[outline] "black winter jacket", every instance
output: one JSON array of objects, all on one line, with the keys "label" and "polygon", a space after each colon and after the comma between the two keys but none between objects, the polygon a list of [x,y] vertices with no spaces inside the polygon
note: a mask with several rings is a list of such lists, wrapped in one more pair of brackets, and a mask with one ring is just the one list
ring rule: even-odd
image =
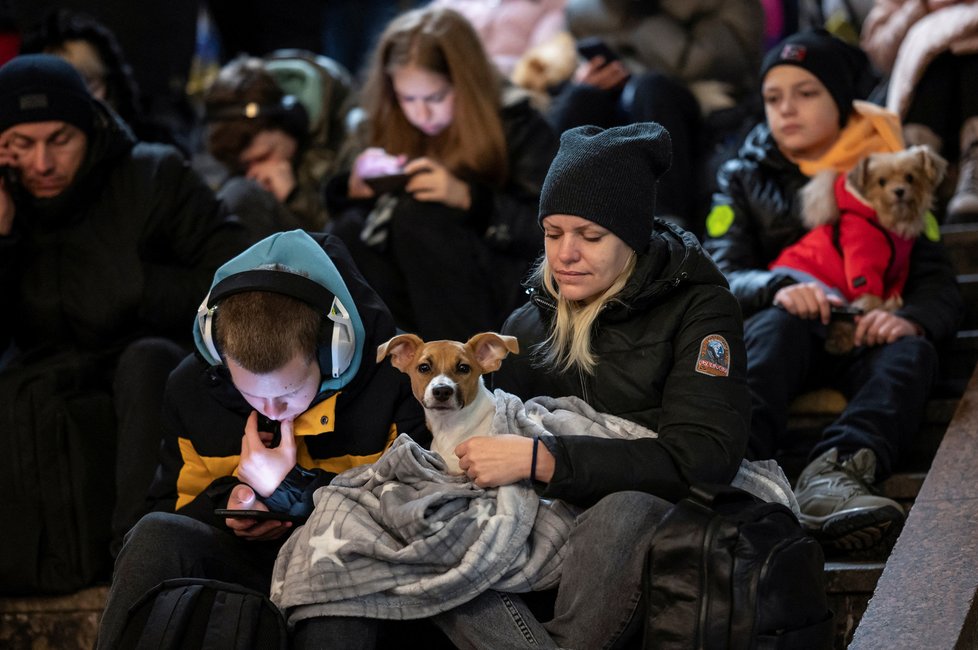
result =
[{"label": "black winter jacket", "polygon": [[[531,300],[511,315],[502,331],[518,337],[522,354],[508,359],[494,376],[494,386],[527,399],[537,395],[578,396],[600,412],[617,415],[659,432],[656,439],[613,440],[584,436],[557,437],[555,474],[542,494],[586,506],[617,490],[641,490],[675,501],[687,494],[690,483],[729,483],[743,458],[749,430],[750,401],[745,378],[746,368],[741,313],[723,277],[692,235],[658,220],[648,253],[639,256],[637,267],[619,299],[605,307],[592,334],[593,348],[599,360],[594,375],[538,368],[532,347],[547,338],[555,307],[551,298],[538,287],[530,288]],[[729,363],[729,376],[715,376],[696,370],[709,337],[717,335],[725,340]]]},{"label": "black winter jacket", "polygon": [[[307,516],[312,509],[312,493],[342,470],[375,461],[399,433],[406,433],[427,447],[430,442],[423,411],[411,391],[409,378],[387,363],[374,363],[375,349],[395,334],[394,323],[385,305],[360,275],[343,243],[331,235],[312,235],[334,263],[351,294],[365,330],[364,357],[352,380],[339,391],[322,391],[307,410],[294,421],[298,465],[265,502],[271,510]],[[238,482],[236,473],[245,423],[252,409],[233,385],[225,366],[210,366],[197,353],[186,357],[168,380],[164,406],[164,436],[160,466],[149,494],[153,509],[182,513],[223,528],[225,520],[213,516],[213,509],[225,507],[231,490]],[[259,415],[259,430],[279,434],[279,424]]]},{"label": "black winter jacket", "polygon": [[[779,151],[767,125],[762,123],[749,133],[736,158],[727,161],[718,172],[718,190],[713,199],[713,208],[708,218],[704,245],[728,280],[732,291],[740,303],[746,317],[772,305],[777,290],[796,281],[781,273],[766,269],[782,250],[802,237],[807,231],[801,219],[798,192],[809,179]],[[963,312],[963,304],[952,266],[935,227],[916,239],[911,256],[909,275],[903,294],[904,306],[895,313],[920,325],[931,340],[938,341],[955,335]]]},{"label": "black winter jacket", "polygon": [[94,132],[75,182],[58,197],[38,200],[17,185],[13,188],[16,215],[10,236],[0,236],[0,301],[6,314],[0,321],[0,352],[13,342],[23,353],[46,345],[91,350],[119,349],[130,340],[147,335],[166,335],[187,341],[188,326],[216,268],[247,245],[244,230],[228,217],[210,189],[189,166],[177,150],[165,145],[136,143],[123,121],[99,104]]}]

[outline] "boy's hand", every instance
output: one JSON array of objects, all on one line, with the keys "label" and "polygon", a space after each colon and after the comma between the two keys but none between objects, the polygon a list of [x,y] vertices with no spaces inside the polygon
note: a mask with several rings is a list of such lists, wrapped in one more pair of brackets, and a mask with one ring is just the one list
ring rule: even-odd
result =
[{"label": "boy's hand", "polygon": [[[226,518],[225,523],[237,536],[253,541],[265,541],[275,539],[286,533],[292,526],[291,522],[271,520],[258,522],[253,519],[231,518]],[[232,490],[226,508],[234,510],[268,510],[264,503],[257,499],[254,490],[247,485],[239,484]]]},{"label": "boy's hand", "polygon": [[854,344],[858,346],[875,346],[894,342],[906,336],[921,335],[921,331],[914,323],[891,312],[880,309],[874,309],[856,319],[857,324],[854,336]]},{"label": "boy's hand", "polygon": [[836,296],[828,296],[819,284],[813,282],[788,285],[778,290],[775,295],[773,301],[774,305],[780,306],[792,315],[805,319],[820,319],[823,324],[828,325],[831,319],[831,305],[842,305]]},{"label": "boy's hand", "polygon": [[248,419],[242,439],[241,452],[238,470],[238,478],[252,487],[261,496],[267,498],[272,494],[296,463],[296,450],[293,432],[293,424],[291,420],[284,420],[280,423],[281,439],[278,446],[274,448],[267,447],[262,438],[263,435],[267,437],[268,433],[258,433],[258,414],[253,410]]}]

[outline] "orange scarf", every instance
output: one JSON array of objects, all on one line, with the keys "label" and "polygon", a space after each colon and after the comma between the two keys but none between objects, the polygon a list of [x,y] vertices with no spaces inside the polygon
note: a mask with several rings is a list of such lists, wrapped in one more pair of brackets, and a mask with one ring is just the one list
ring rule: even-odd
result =
[{"label": "orange scarf", "polygon": [[832,170],[840,174],[849,171],[864,157],[872,153],[900,151],[905,148],[900,121],[896,114],[883,108],[868,102],[858,100],[853,102],[853,111],[835,143],[822,157],[816,160],[799,160],[791,159],[805,175],[810,177],[822,171]]}]

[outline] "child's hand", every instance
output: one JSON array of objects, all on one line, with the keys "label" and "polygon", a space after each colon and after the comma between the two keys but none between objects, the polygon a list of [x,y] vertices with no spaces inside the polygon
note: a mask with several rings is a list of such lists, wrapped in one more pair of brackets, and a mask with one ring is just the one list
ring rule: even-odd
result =
[{"label": "child's hand", "polygon": [[823,324],[828,325],[831,319],[831,307],[842,303],[835,297],[828,296],[820,285],[813,282],[788,285],[778,290],[774,296],[773,303],[781,307],[791,314],[803,319],[819,319]]},{"label": "child's hand", "polygon": [[[253,519],[236,518],[230,517],[225,519],[225,524],[239,537],[253,541],[265,541],[275,539],[283,535],[292,527],[292,523],[285,521],[269,520],[260,522]],[[267,506],[256,498],[255,492],[250,486],[241,484],[232,489],[226,508],[232,510],[257,510],[268,511]]]},{"label": "child's hand", "polygon": [[577,68],[574,78],[576,83],[591,86],[603,90],[611,90],[623,86],[630,75],[622,62],[617,60],[608,62],[600,55],[584,62]]},{"label": "child's hand", "polygon": [[258,417],[256,410],[252,412],[247,421],[242,441],[238,472],[238,478],[252,487],[257,493],[266,498],[270,496],[296,464],[296,450],[293,432],[293,424],[291,420],[283,420],[280,427],[281,437],[279,445],[273,448],[267,447],[257,427]]},{"label": "child's hand", "polygon": [[468,210],[471,206],[471,194],[469,185],[455,176],[442,164],[430,158],[422,157],[413,160],[407,163],[404,168],[405,173],[412,175],[405,188],[418,201],[437,202],[462,210]]},{"label": "child's hand", "polygon": [[891,312],[881,309],[874,309],[863,315],[858,317],[854,338],[855,345],[875,346],[894,342],[903,337],[923,334],[920,328],[910,321]]}]

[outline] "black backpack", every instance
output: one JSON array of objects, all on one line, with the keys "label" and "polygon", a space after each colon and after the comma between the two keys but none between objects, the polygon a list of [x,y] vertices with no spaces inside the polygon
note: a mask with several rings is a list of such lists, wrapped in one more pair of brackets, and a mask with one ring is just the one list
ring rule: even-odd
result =
[{"label": "black backpack", "polygon": [[710,649],[801,648],[815,650],[832,646],[833,618],[825,593],[823,553],[819,544],[804,531],[789,508],[777,503],[763,503],[741,490],[725,486],[693,486],[690,496],[674,505],[655,531],[649,553],[644,588],[648,599],[644,647],[661,649]]},{"label": "black backpack", "polygon": [[263,594],[240,585],[214,580],[187,578],[179,578],[164,581],[149,591],[130,609],[118,647],[122,649],[185,650],[201,649],[216,650],[286,650],[288,641],[286,622],[279,609]]}]

